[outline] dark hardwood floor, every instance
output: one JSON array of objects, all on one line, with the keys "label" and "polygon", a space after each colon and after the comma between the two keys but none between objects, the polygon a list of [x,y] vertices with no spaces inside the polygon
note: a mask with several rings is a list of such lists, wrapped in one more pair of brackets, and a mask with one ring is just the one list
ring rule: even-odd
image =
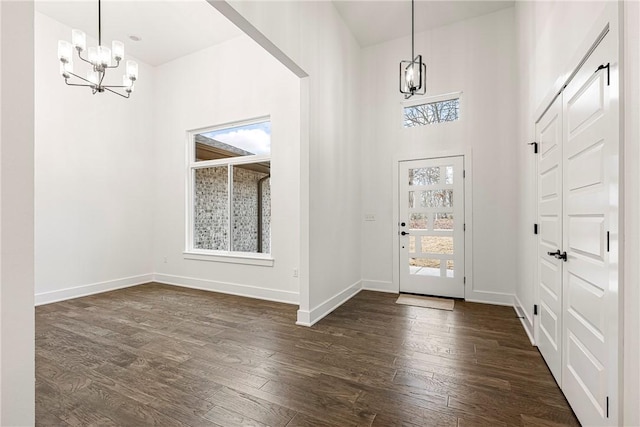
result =
[{"label": "dark hardwood floor", "polygon": [[459,302],[451,312],[395,304],[396,295],[362,292],[311,328],[295,326],[296,307],[288,305],[155,284],[149,284],[36,308],[36,425],[49,426],[115,425],[120,426],[264,426],[370,426],[544,426],[579,425],[536,349],[531,346],[512,308]]}]

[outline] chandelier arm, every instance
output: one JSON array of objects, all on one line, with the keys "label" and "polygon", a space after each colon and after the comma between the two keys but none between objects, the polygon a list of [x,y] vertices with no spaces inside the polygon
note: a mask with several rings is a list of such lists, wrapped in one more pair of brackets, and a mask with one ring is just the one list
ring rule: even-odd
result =
[{"label": "chandelier arm", "polygon": [[[130,97],[130,93],[126,93],[128,94],[126,96],[118,92],[113,90],[106,86],[103,86],[103,87],[105,90],[120,96],[127,99]],[[113,87],[112,85],[111,87]]]},{"label": "chandelier arm", "polygon": [[82,57],[81,52],[80,50],[77,50],[78,53],[78,57],[83,61],[92,65],[94,64],[90,61]]},{"label": "chandelier arm", "polygon": [[[88,85],[85,86],[93,86],[94,86],[93,82],[78,75],[71,72],[69,72],[69,74],[79,79],[88,83],[90,84]],[[66,78],[65,81],[67,80]]]},{"label": "chandelier arm", "polygon": [[94,85],[87,84],[83,84],[69,83],[67,78],[65,81],[66,85],[73,86],[87,87],[91,87]]},{"label": "chandelier arm", "polygon": [[99,87],[103,87],[102,84],[103,81],[106,74],[104,71],[101,74],[101,76],[99,82],[97,86]]},{"label": "chandelier arm", "polygon": [[110,66],[104,66],[105,69],[111,69],[118,68],[120,64],[121,61],[117,61],[116,65]]}]

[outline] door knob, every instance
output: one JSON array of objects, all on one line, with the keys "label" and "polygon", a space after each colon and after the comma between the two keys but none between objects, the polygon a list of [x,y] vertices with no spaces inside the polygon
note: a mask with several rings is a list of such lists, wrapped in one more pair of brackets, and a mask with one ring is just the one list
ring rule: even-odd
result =
[{"label": "door knob", "polygon": [[549,256],[554,256],[556,259],[560,259],[566,262],[567,260],[567,253],[565,252],[561,252],[559,249],[554,252],[547,252]]},{"label": "door knob", "polygon": [[410,234],[407,232],[403,231],[401,233],[399,233],[403,236]]}]

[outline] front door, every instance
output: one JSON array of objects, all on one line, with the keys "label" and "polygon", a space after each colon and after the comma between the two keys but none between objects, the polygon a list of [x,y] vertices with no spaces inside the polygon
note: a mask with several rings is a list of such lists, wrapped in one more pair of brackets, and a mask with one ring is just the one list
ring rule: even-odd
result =
[{"label": "front door", "polygon": [[460,298],[464,297],[464,183],[463,156],[405,161],[399,163],[399,221],[398,228],[400,267],[400,292]]}]

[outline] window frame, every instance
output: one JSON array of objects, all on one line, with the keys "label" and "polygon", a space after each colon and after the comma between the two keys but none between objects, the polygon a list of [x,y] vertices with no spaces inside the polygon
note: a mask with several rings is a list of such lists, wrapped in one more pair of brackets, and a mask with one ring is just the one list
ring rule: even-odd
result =
[{"label": "window frame", "polygon": [[[271,162],[272,152],[268,155],[253,155],[232,157],[223,159],[196,161],[195,157],[196,147],[195,139],[196,135],[214,131],[244,126],[271,121],[271,117],[267,115],[245,120],[230,122],[218,125],[195,129],[187,131],[185,178],[186,183],[185,224],[186,231],[185,236],[185,248],[183,252],[183,258],[192,260],[222,262],[236,264],[244,264],[262,266],[273,266],[274,262],[272,247],[270,253],[264,253],[232,251],[233,227],[232,203],[233,191],[233,166],[245,164],[251,164],[265,162]],[[228,187],[227,211],[229,219],[229,250],[222,250],[198,249],[194,247],[195,205],[195,178],[197,169],[226,166],[228,175],[227,183]]]},{"label": "window frame", "polygon": [[[410,100],[403,100],[400,104],[400,127],[405,130],[429,128],[429,126],[451,124],[463,121],[464,102],[463,91],[458,92],[454,92],[430,96],[424,96],[408,99]],[[404,127],[405,117],[404,112],[405,108],[414,107],[420,105],[447,101],[457,99],[459,100],[459,105],[458,118],[455,120],[451,121],[432,123],[418,126]]]}]

